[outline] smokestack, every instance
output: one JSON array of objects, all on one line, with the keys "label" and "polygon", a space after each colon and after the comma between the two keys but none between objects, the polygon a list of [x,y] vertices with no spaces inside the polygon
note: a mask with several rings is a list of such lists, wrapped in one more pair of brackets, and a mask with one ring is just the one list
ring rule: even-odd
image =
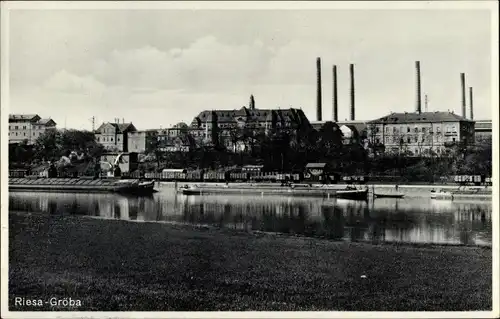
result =
[{"label": "smokestack", "polygon": [[470,120],[473,120],[474,119],[473,106],[473,88],[471,87],[469,87],[469,91],[470,107]]},{"label": "smokestack", "polygon": [[322,93],[321,74],[321,59],[318,57],[316,61],[317,71],[317,119],[318,121],[322,121]]},{"label": "smokestack", "polygon": [[461,73],[461,80],[462,98],[462,116],[465,120],[466,116],[466,95],[465,78],[465,73]]},{"label": "smokestack", "polygon": [[354,70],[354,64],[350,64],[350,110],[350,120],[353,121],[355,120],[355,89]]},{"label": "smokestack", "polygon": [[337,82],[337,66],[335,65],[333,65],[333,112],[332,110],[333,120],[334,122],[338,122],[338,101]]},{"label": "smokestack", "polygon": [[416,61],[415,63],[416,71],[416,92],[417,96],[416,97],[416,111],[419,115],[422,111],[421,106],[422,103],[421,98],[421,82],[420,65],[420,61]]}]

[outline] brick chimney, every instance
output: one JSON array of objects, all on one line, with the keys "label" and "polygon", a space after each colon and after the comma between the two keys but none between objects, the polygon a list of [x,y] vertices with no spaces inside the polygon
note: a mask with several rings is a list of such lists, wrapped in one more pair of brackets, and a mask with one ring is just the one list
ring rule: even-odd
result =
[{"label": "brick chimney", "polygon": [[317,73],[317,119],[318,121],[322,121],[322,92],[321,73],[321,60],[319,56],[316,61]]},{"label": "brick chimney", "polygon": [[353,121],[355,120],[355,88],[354,69],[354,64],[350,64],[350,120]]},{"label": "brick chimney", "polygon": [[473,120],[474,119],[473,106],[473,88],[471,87],[469,87],[469,91],[470,113],[470,120]]},{"label": "brick chimney", "polygon": [[464,118],[468,117],[466,115],[466,94],[465,77],[465,73],[462,73],[460,74],[461,78],[461,82],[462,100],[462,117]]},{"label": "brick chimney", "polygon": [[422,111],[421,104],[422,104],[421,97],[421,82],[420,65],[420,61],[416,61],[415,63],[416,73],[416,111],[419,115]]},{"label": "brick chimney", "polygon": [[333,120],[334,122],[338,122],[338,100],[337,81],[337,66],[335,65],[333,65],[333,109],[332,114]]}]

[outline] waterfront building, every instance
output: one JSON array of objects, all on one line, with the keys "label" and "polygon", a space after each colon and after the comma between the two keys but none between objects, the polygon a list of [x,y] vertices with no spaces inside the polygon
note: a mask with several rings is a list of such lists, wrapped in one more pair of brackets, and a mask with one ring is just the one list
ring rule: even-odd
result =
[{"label": "waterfront building", "polygon": [[384,144],[386,152],[400,153],[404,153],[411,156],[423,156],[433,154],[445,154],[450,146],[456,145],[458,142],[468,145],[474,143],[474,121],[469,120],[451,112],[437,112],[431,112],[393,113],[375,120],[368,122],[368,139],[373,145]]},{"label": "waterfront building", "polygon": [[184,122],[180,122],[169,128],[156,130],[157,132],[157,146],[159,151],[164,152],[188,152],[194,148],[194,141],[190,133],[190,129],[188,125]]},{"label": "waterfront building", "polygon": [[124,152],[128,152],[128,133],[138,131],[132,123],[119,123],[117,122],[113,123],[107,122],[102,124],[95,132],[95,138],[96,142],[102,144],[106,150],[111,151]]},{"label": "waterfront building", "polygon": [[205,110],[195,116],[189,128],[189,132],[198,145],[222,145],[229,149],[235,150],[245,143],[245,147],[250,147],[254,139],[259,135],[269,135],[277,131],[287,131],[291,136],[295,136],[300,132],[309,132],[312,128],[303,110],[294,108],[284,109],[256,109],[254,100],[252,96],[250,107],[243,107],[238,110]]},{"label": "waterfront building", "polygon": [[38,137],[40,136],[48,130],[56,130],[56,122],[49,118],[42,118],[37,114],[9,114],[9,130],[8,134],[9,138],[9,144],[20,143],[24,142],[28,145],[33,145]]}]

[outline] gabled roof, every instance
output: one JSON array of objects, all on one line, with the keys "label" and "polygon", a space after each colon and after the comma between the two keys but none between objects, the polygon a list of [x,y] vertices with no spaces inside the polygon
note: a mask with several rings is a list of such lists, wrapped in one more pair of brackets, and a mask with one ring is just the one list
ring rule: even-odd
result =
[{"label": "gabled roof", "polygon": [[9,120],[21,120],[32,121],[36,121],[40,119],[40,116],[37,114],[9,114]]},{"label": "gabled roof", "polygon": [[133,131],[138,131],[132,123],[102,123],[96,131],[97,132],[101,132],[102,128],[107,125],[110,125],[116,128],[118,132],[119,133],[123,133]]},{"label": "gabled roof", "polygon": [[37,121],[37,124],[46,125],[54,125],[55,127],[56,123],[54,120],[53,120],[49,118],[47,119],[41,119]]},{"label": "gabled roof", "polygon": [[471,121],[451,112],[437,112],[426,112],[418,113],[414,112],[396,113],[392,113],[388,115],[375,120],[369,121],[368,124],[409,124],[418,123],[441,122],[457,122],[462,121],[473,122]]}]

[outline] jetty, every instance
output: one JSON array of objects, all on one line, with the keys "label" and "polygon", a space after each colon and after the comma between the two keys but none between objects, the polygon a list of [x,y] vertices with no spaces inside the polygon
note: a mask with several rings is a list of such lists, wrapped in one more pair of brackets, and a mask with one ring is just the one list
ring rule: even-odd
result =
[{"label": "jetty", "polygon": [[87,178],[37,178],[26,177],[22,178],[9,178],[9,192],[18,191],[47,192],[71,192],[110,193],[121,193],[128,194],[147,195],[156,192],[154,188],[154,182],[150,181],[143,182],[137,179],[102,178],[97,179]]},{"label": "jetty", "polygon": [[492,190],[485,188],[465,188],[461,189],[450,190],[440,189],[436,191],[432,190],[431,193],[431,199],[451,200],[458,199],[481,199],[492,200]]},{"label": "jetty", "polygon": [[242,185],[232,186],[228,185],[220,186],[208,186],[196,186],[182,187],[177,191],[184,195],[262,195],[260,196],[269,195],[281,196],[300,197],[340,198],[342,199],[361,200],[368,200],[368,189],[358,190],[360,189],[324,187],[290,186],[254,185]]}]

